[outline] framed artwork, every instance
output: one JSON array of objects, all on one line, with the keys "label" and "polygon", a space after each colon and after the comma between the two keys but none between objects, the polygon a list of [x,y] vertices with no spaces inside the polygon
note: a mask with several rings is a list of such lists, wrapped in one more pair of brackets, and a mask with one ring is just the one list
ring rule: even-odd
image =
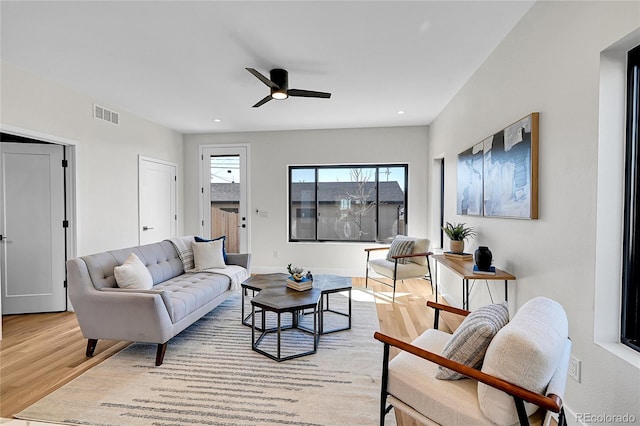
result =
[{"label": "framed artwork", "polygon": [[457,168],[457,213],[461,215],[531,219],[538,219],[538,153],[539,113],[534,112],[459,154]]},{"label": "framed artwork", "polygon": [[484,166],[483,191],[483,210],[484,216],[530,219],[538,219],[538,151],[539,113],[532,113],[488,138],[483,143]]},{"label": "framed artwork", "polygon": [[458,155],[457,176],[457,213],[461,215],[473,215],[478,216],[482,215],[483,203],[483,143],[481,142]]}]

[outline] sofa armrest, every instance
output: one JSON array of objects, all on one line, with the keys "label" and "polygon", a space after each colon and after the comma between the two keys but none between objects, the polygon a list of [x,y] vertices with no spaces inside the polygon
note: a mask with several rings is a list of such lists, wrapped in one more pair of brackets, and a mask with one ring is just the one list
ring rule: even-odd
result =
[{"label": "sofa armrest", "polygon": [[[150,289],[146,292],[136,291],[127,291],[123,289],[97,290],[93,285],[85,263],[82,259],[77,258],[67,261],[69,296],[82,332],[85,337],[91,339],[106,339],[136,341],[154,343],[163,343],[173,336],[172,323],[166,302],[162,295]],[[138,324],[140,328],[134,328],[130,324]]]},{"label": "sofa armrest", "polygon": [[476,369],[446,358],[434,353],[415,346],[379,332],[375,332],[373,337],[386,345],[392,346],[439,365],[445,367],[462,374],[470,378],[502,391],[512,396],[534,404],[542,408],[556,413],[560,412],[562,401],[555,395],[545,396],[531,391]]},{"label": "sofa armrest", "polygon": [[238,265],[244,267],[250,274],[250,269],[251,255],[250,253],[227,253],[227,258],[228,264]]}]

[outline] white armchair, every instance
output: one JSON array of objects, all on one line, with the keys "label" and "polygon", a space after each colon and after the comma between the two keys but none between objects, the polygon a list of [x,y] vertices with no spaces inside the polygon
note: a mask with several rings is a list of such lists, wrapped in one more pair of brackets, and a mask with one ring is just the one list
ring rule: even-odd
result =
[{"label": "white armchair", "polygon": [[[431,273],[429,261],[429,257],[432,253],[428,251],[429,240],[409,237],[399,235],[395,237],[390,246],[370,248],[366,248],[367,258],[365,282],[365,287],[368,287],[368,281],[373,280],[393,288],[392,300],[395,301],[396,282],[399,280],[428,277],[431,281]],[[384,258],[371,259],[371,251],[387,250],[387,256]],[[370,276],[370,270],[391,281],[391,283]]]},{"label": "white armchair", "polygon": [[[480,369],[458,362],[442,355],[453,336],[437,329],[440,310],[468,316],[468,311],[430,302],[426,305],[435,309],[435,325],[409,344],[377,332],[373,337],[384,343],[384,353],[380,413],[380,425],[384,425],[384,416],[393,407],[424,424],[459,425],[479,424],[522,425],[535,424],[548,421],[549,412],[559,413],[559,426],[566,425],[562,403],[565,389],[571,346],[565,312],[557,302],[544,297],[537,297],[524,304],[509,322],[490,339]],[[443,367],[452,374],[459,373],[466,377],[459,380],[441,380],[436,378],[436,372]],[[389,362],[389,346],[397,347],[401,352]],[[459,328],[464,326],[466,319]]]}]

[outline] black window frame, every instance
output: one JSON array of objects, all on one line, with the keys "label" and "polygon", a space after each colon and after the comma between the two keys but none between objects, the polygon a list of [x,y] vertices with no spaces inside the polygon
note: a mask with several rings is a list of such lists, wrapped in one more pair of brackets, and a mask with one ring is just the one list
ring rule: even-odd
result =
[{"label": "black window frame", "polygon": [[622,278],[621,327],[621,342],[640,353],[640,216],[640,142],[639,137],[640,115],[640,45],[628,51],[627,74],[627,102],[626,135],[625,169],[624,215]]},{"label": "black window frame", "polygon": [[[380,169],[395,168],[404,168],[404,209],[403,213],[404,217],[404,234],[407,234],[409,219],[408,211],[409,173],[409,163],[377,163],[375,164],[342,164],[320,165],[302,165],[288,166],[288,191],[287,206],[288,218],[292,218],[292,195],[293,191],[292,186],[293,182],[292,177],[294,170],[307,169],[315,169],[315,210],[316,214],[315,227],[315,238],[294,238],[292,235],[292,225],[288,219],[288,242],[332,242],[347,243],[354,242],[358,243],[369,242],[373,243],[378,242],[390,242],[379,239],[380,232],[379,228],[380,224],[378,220],[379,215],[380,197],[379,191],[380,187],[379,183]],[[376,234],[374,238],[370,239],[330,239],[318,238],[318,227],[319,221],[318,212],[320,212],[320,202],[318,198],[318,182],[319,170],[324,169],[352,169],[354,168],[369,168],[376,169],[375,176],[375,220],[376,224],[375,229]]]}]

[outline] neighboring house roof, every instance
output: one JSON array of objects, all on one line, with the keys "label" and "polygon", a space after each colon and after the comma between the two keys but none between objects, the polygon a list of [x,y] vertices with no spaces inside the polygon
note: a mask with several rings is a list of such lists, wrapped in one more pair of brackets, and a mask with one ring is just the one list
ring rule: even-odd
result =
[{"label": "neighboring house roof", "polygon": [[[359,196],[366,197],[366,202],[373,202],[375,199],[375,182],[366,182],[363,184],[356,182],[328,182],[326,183],[319,183],[319,189],[318,194],[320,198],[319,202],[334,202],[341,199],[358,199]],[[239,183],[211,183],[211,198],[214,203],[225,203],[238,202],[239,198]],[[405,196],[397,181],[391,181],[389,182],[379,182],[380,199],[388,203],[404,203]],[[292,183],[292,189],[291,198],[293,202],[301,202],[303,191],[314,191],[315,183],[311,182]]]}]

